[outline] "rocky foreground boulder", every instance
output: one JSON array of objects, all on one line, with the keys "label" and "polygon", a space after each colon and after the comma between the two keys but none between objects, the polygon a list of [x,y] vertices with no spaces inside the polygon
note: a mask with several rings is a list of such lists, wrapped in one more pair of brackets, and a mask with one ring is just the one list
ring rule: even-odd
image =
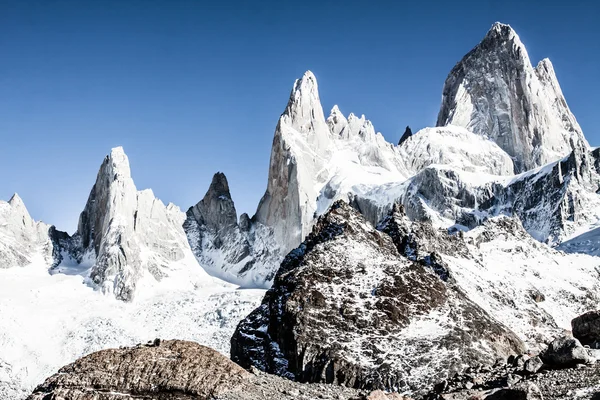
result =
[{"label": "rocky foreground boulder", "polygon": [[466,297],[459,287],[430,264],[411,260],[400,255],[391,236],[372,227],[364,217],[344,202],[338,201],[319,220],[306,240],[286,257],[277,274],[272,289],[268,291],[261,306],[240,323],[231,341],[231,358],[245,368],[253,367],[302,382],[323,382],[370,390],[417,391],[472,364],[493,364],[497,359],[524,352],[523,344],[516,335],[499,323]]},{"label": "rocky foreground boulder", "polygon": [[583,314],[575,318],[571,322],[573,336],[579,340],[582,344],[597,348],[600,343],[600,311],[594,310]]},{"label": "rocky foreground boulder", "polygon": [[304,399],[385,400],[404,400],[403,396],[394,395],[389,396],[382,392],[362,393],[352,389],[330,385],[311,385],[301,384],[255,371],[246,371],[216,351],[193,342],[175,340],[163,341],[157,340],[151,343],[130,348],[111,349],[96,352],[62,368],[57,374],[49,378],[30,395],[27,400],[114,400],[133,399],[156,400],[199,400],[210,399],[233,400],[253,400],[264,399],[279,400]]}]

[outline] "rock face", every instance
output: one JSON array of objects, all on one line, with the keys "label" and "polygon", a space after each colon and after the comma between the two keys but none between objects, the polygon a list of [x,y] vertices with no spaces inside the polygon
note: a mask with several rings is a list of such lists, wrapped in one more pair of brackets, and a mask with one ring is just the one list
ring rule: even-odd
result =
[{"label": "rock face", "polygon": [[105,350],[88,355],[63,368],[35,389],[27,400],[46,400],[50,399],[73,400],[121,400],[125,398],[152,400],[207,400],[211,399],[232,400],[261,400],[267,398],[275,400],[301,399],[306,400],[318,398],[327,399],[363,399],[356,390],[328,385],[302,385],[287,380],[257,372],[248,372],[214,350],[192,342],[175,340],[161,341],[157,340],[150,344],[136,347]]},{"label": "rock face", "polygon": [[385,140],[381,134],[376,133],[372,123],[363,116],[359,117],[351,114],[346,118],[336,105],[332,108],[329,118],[325,119],[319,97],[317,80],[309,70],[303,77],[295,82],[288,104],[277,125],[271,155],[267,190],[260,203],[254,220],[274,229],[276,243],[280,243],[284,254],[297,246],[310,231],[316,217],[324,212],[334,201],[347,195],[351,187],[359,183],[381,183],[393,181],[403,177],[403,166],[393,146]]},{"label": "rock face", "polygon": [[443,99],[437,122],[438,127],[451,124],[464,127],[477,134],[491,138],[515,160],[515,172],[521,172],[544,165],[567,155],[576,147],[588,145],[577,122],[569,109],[557,80],[550,60],[544,59],[534,68],[531,63],[527,51],[518,36],[510,26],[499,23],[495,23],[483,40],[454,67],[446,80],[443,91]]},{"label": "rock face", "polygon": [[173,204],[165,206],[159,199],[155,198],[151,190],[138,191],[131,177],[129,161],[122,148],[117,146],[105,159],[100,169],[84,210],[81,214],[75,239],[80,247],[78,261],[92,258],[93,264],[90,276],[92,280],[106,292],[114,294],[116,298],[127,301],[132,300],[138,283],[145,275],[149,275],[158,281],[168,274],[169,263],[192,257],[182,226],[186,216]]},{"label": "rock face", "polygon": [[224,174],[219,172],[215,174],[209,189],[203,199],[187,211],[187,217],[184,226],[190,245],[199,262],[210,274],[244,286],[263,287],[272,281],[277,266],[281,258],[278,245],[274,241],[272,230],[256,222],[252,222],[247,214],[243,214],[238,224],[237,212],[231,196],[227,179]]},{"label": "rock face", "polygon": [[232,339],[231,358],[244,367],[255,366],[265,371],[307,382],[335,383],[357,388],[401,390],[408,389],[416,390],[471,363],[493,363],[496,357],[520,352],[523,348],[520,340],[510,331],[490,318],[482,309],[469,300],[453,282],[440,276],[430,264],[412,261],[400,255],[391,237],[372,228],[363,217],[345,203],[341,201],[334,204],[329,212],[320,218],[305,242],[286,257],[278,272],[272,289],[268,291],[261,306],[240,323]]},{"label": "rock face", "polygon": [[50,267],[60,262],[61,240],[64,236],[68,238],[67,234],[57,231],[54,227],[39,221],[37,222],[32,219],[19,195],[15,193],[8,202],[0,201],[0,268],[21,267],[29,264],[38,259]]}]

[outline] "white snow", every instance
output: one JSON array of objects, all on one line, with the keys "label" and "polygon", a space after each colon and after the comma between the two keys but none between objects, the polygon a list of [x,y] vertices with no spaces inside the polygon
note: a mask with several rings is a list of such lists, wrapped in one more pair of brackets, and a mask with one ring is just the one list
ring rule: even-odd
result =
[{"label": "white snow", "polygon": [[135,300],[130,303],[122,302],[91,287],[85,278],[86,267],[62,266],[63,273],[49,274],[44,260],[38,254],[33,264],[20,268],[0,269],[0,398],[17,400],[26,397],[36,385],[65,365],[86,354],[103,349],[144,343],[155,338],[192,340],[214,348],[228,356],[229,340],[238,322],[260,304],[264,290],[238,290],[233,286],[207,276],[198,265],[198,271],[181,268],[176,264],[170,266],[170,276],[159,283],[152,277],[142,280]]}]

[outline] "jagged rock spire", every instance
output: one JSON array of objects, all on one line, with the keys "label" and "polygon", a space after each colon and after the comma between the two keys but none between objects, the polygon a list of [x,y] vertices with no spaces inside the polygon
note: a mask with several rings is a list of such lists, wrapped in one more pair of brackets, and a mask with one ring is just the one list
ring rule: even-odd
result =
[{"label": "jagged rock spire", "polygon": [[324,177],[318,175],[330,155],[330,132],[325,119],[319,97],[317,81],[313,73],[308,70],[302,78],[295,81],[287,106],[280,118],[275,132],[271,154],[267,189],[258,207],[255,217],[258,222],[274,229],[275,240],[281,244],[285,253],[298,245],[310,230],[316,207],[317,192],[314,187],[322,182]]},{"label": "jagged rock spire", "polygon": [[120,300],[131,301],[134,297],[138,282],[147,273],[160,280],[168,274],[160,269],[170,262],[182,260],[190,250],[182,226],[186,216],[177,208],[171,205],[166,206],[156,198],[151,190],[137,191],[131,176],[129,160],[122,147],[115,147],[105,158],[101,166],[85,207],[80,216],[78,228],[76,235],[80,242],[79,258],[86,253],[95,258],[95,262],[90,274],[93,281],[105,292],[110,293]]},{"label": "jagged rock spire", "polygon": [[231,197],[228,181],[224,173],[216,172],[213,177],[210,186],[203,199],[189,210],[199,223],[205,224],[208,228],[217,230],[237,225],[237,214],[234,203]]},{"label": "jagged rock spire", "polygon": [[446,80],[443,91],[443,99],[437,122],[438,126],[457,125],[492,139],[515,160],[515,172],[521,172],[543,165],[567,155],[572,149],[571,143],[587,143],[577,122],[568,107],[556,78],[552,64],[546,59],[533,68],[526,49],[516,32],[507,24],[495,23],[481,42],[462,59],[453,69]]},{"label": "jagged rock spire", "polygon": [[404,133],[401,137],[398,143],[398,147],[399,146],[405,141],[413,135],[412,131],[410,127],[411,126],[407,126]]}]

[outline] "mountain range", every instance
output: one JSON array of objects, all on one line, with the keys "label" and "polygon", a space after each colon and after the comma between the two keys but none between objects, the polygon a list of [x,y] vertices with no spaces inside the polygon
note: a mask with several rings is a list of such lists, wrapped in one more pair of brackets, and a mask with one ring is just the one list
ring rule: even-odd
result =
[{"label": "mountain range", "polygon": [[[445,81],[437,125],[412,133],[409,127],[397,145],[388,142],[364,115],[345,114],[336,106],[325,116],[315,75],[309,71],[296,81],[274,131],[266,190],[253,216],[237,213],[226,176],[217,171],[204,197],[185,212],[156,198],[150,189],[138,190],[132,178],[128,159],[122,147],[113,148],[102,162],[74,235],[33,220],[17,193],[0,208],[0,293],[0,313],[6,320],[0,332],[0,398],[23,398],[56,368],[96,349],[126,345],[156,336],[200,341],[230,355],[238,364],[302,382],[335,383],[359,389],[398,391],[422,397],[433,385],[473,365],[490,364],[514,354],[536,352],[564,330],[575,316],[597,307],[600,296],[598,231],[600,222],[600,149],[591,148],[566,102],[550,60],[544,59],[534,67],[520,38],[510,26],[496,22],[481,42],[455,65]],[[24,326],[49,333],[19,335]],[[42,355],[48,346],[57,346],[59,354]],[[22,303],[39,304],[32,312]]]}]

